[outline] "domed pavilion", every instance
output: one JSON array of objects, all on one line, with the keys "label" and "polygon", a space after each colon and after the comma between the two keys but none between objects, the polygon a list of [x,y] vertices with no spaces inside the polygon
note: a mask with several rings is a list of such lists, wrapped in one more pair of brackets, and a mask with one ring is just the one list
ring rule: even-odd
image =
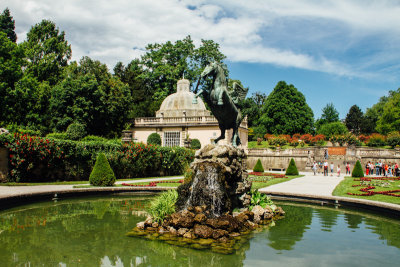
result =
[{"label": "domed pavilion", "polygon": [[[182,79],[177,82],[177,92],[170,95],[163,101],[155,117],[148,117],[136,118],[132,129],[123,132],[123,141],[133,141],[146,143],[148,136],[152,133],[158,133],[162,141],[162,146],[185,146],[189,145],[189,139],[198,139],[202,147],[210,143],[220,135],[217,119],[207,110],[203,101],[199,96],[197,104],[192,103],[195,96],[190,90],[190,82],[186,79]],[[247,147],[247,138],[248,134],[247,123],[247,118],[245,118],[240,125],[239,132],[243,147]],[[230,140],[232,130],[226,132],[226,139],[221,142]]]}]

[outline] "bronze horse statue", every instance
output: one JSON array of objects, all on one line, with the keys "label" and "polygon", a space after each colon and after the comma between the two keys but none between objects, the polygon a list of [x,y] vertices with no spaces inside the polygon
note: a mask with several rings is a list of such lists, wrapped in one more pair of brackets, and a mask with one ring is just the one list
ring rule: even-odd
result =
[{"label": "bronze horse statue", "polygon": [[[233,129],[233,132],[231,142],[233,146],[237,147],[241,142],[239,136],[238,129],[243,118],[237,104],[245,98],[249,88],[244,88],[235,82],[233,85],[233,91],[228,92],[227,81],[223,67],[217,62],[213,62],[206,66],[201,75],[194,92],[196,94],[193,103],[197,103],[197,97],[201,95],[210,108],[212,113],[216,117],[222,134],[213,142],[215,143],[225,138],[225,131],[228,129]],[[202,88],[196,95],[201,79],[206,77],[211,75],[213,82],[211,88]]]}]

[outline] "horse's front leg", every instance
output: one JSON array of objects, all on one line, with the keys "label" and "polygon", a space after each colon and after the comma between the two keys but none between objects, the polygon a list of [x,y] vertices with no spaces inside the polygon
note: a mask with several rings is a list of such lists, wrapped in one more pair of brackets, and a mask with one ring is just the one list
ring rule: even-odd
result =
[{"label": "horse's front leg", "polygon": [[236,147],[241,144],[241,143],[238,132],[238,127],[236,127],[231,130],[233,130],[232,135],[232,137],[231,142],[234,147]]},{"label": "horse's front leg", "polygon": [[199,96],[200,95],[203,93],[203,89],[201,89],[194,97],[192,101],[192,104],[197,104],[198,103],[197,99]]},{"label": "horse's front leg", "polygon": [[215,144],[219,143],[217,142],[223,139],[225,139],[225,133],[226,129],[220,126],[221,134],[217,139],[215,139],[213,143]]}]

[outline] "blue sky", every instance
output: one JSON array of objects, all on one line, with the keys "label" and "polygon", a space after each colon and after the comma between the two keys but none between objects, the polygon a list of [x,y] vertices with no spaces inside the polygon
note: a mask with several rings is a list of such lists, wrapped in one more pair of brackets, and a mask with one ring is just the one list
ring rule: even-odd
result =
[{"label": "blue sky", "polygon": [[89,56],[107,64],[110,69],[119,61],[126,63],[143,54],[143,48],[149,43],[175,41],[190,35],[197,45],[201,39],[211,39],[220,44],[221,51],[226,55],[231,78],[241,80],[244,85],[250,87],[250,95],[257,91],[269,94],[280,79],[291,83],[305,95],[307,102],[313,110],[316,118],[320,117],[322,108],[328,103],[332,102],[340,113],[340,118],[344,118],[352,105],[357,104],[364,111],[378,101],[380,97],[400,87],[400,1],[374,0],[327,0],[323,1],[307,0],[139,0],[132,1],[126,0],[72,0],[64,1],[42,0],[3,0],[0,5],[1,10],[8,6],[16,22],[16,30],[19,42],[23,41],[31,26],[45,18],[54,21],[58,27],[66,33],[66,38],[72,46],[73,60],[78,60],[83,56]]}]

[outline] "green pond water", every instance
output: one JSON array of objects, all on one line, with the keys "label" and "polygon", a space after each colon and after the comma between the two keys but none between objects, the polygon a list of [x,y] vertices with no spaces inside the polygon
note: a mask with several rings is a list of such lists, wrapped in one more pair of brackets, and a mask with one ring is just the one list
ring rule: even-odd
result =
[{"label": "green pond water", "polygon": [[143,211],[152,196],[143,195],[116,195],[101,197],[68,199],[30,204],[6,210],[0,211],[0,266],[298,266],[400,266],[400,220],[371,213],[332,207],[293,203],[277,202],[286,212],[286,217],[251,237],[239,250],[229,255],[218,254],[207,250],[197,250],[169,245],[161,241],[152,241],[124,236],[138,222],[144,220],[146,216]]}]

